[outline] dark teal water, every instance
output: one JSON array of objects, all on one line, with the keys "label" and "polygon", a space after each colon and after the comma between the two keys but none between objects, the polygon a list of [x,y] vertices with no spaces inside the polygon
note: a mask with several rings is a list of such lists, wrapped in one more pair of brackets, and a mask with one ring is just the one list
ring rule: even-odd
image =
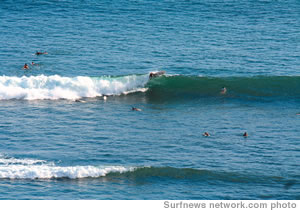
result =
[{"label": "dark teal water", "polygon": [[[280,1],[145,1],[105,1],[90,0],[82,1],[69,0],[63,1],[17,1],[0,1],[0,199],[300,199],[300,148],[299,144],[300,96],[300,2],[296,0]],[[149,72],[165,70],[167,75],[149,80]],[[222,87],[228,88],[226,94],[219,93]],[[49,52],[44,55],[35,55],[36,51]],[[140,108],[140,112],[131,111],[132,106]],[[29,64],[29,70],[22,69],[25,62]],[[201,135],[205,132],[210,132],[209,138]],[[245,131],[250,135],[246,139],[242,136]],[[40,65],[30,65],[32,61]]]}]

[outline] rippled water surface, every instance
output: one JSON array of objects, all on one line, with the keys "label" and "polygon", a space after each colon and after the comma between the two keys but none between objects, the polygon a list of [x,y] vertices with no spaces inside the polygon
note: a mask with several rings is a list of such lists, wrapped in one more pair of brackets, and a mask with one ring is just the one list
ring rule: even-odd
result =
[{"label": "rippled water surface", "polygon": [[[300,199],[300,148],[299,143],[300,97],[300,4],[297,0],[279,1],[170,1],[153,1],[149,0],[129,1],[66,0],[14,1],[7,0],[0,3],[0,199]],[[149,72],[166,71],[166,75],[149,80]],[[26,62],[30,65],[28,70],[21,69]],[[224,86],[228,90],[224,95],[220,91]],[[41,55],[34,55],[38,51],[49,53]],[[210,132],[210,137],[201,136],[205,132]],[[142,111],[131,111],[132,107],[137,107]],[[249,134],[247,138],[242,136],[245,131]]]}]

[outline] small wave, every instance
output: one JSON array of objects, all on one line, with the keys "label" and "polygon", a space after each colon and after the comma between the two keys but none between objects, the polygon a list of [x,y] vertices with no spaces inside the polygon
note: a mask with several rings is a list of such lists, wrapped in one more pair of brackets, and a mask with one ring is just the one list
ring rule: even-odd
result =
[{"label": "small wave", "polygon": [[90,165],[84,166],[58,166],[51,162],[49,163],[43,160],[26,159],[8,158],[2,158],[0,161],[0,179],[57,179],[66,178],[70,179],[93,178],[99,178],[104,177],[113,179],[117,178],[137,180],[145,180],[155,178],[182,179],[192,180],[201,182],[220,181],[239,183],[251,183],[282,182],[283,178],[281,177],[274,177],[262,175],[250,174],[243,174],[236,172],[215,171],[211,170],[186,168],[162,167],[138,167],[116,166],[94,166]]},{"label": "small wave", "polygon": [[27,76],[18,77],[0,76],[0,100],[19,99],[29,100],[46,99],[50,100],[65,99],[73,100],[85,97],[95,97],[105,95],[117,95],[126,94],[138,91],[144,91],[144,87],[148,80],[148,75],[131,75],[119,77],[87,77],[83,76],[71,77],[64,77],[56,75],[51,76],[39,75],[40,76],[35,76],[25,77]]},{"label": "small wave", "polygon": [[285,179],[283,177],[271,176],[255,174],[241,173],[237,172],[219,171],[210,170],[202,169],[184,168],[164,167],[136,167],[135,170],[126,172],[121,174],[113,174],[115,173],[108,174],[108,177],[126,177],[130,179],[144,179],[156,177],[161,178],[182,179],[186,180],[190,180],[204,182],[214,182],[219,181],[237,183],[276,183],[281,182]]}]

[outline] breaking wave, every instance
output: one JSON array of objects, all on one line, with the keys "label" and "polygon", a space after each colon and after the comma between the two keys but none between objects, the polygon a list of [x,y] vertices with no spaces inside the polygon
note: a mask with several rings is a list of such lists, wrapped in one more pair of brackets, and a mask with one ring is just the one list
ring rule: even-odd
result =
[{"label": "breaking wave", "polygon": [[66,99],[73,100],[85,97],[94,97],[106,95],[118,95],[130,93],[138,91],[145,91],[144,87],[148,80],[148,75],[134,75],[115,77],[88,77],[84,76],[70,77],[64,77],[56,75],[50,76],[41,75],[37,76],[32,76],[28,77],[26,76],[18,77],[0,76],[0,100],[19,99],[29,100],[44,99],[54,100],[59,99]]},{"label": "breaking wave", "polygon": [[[124,95],[137,92],[146,92],[145,95],[151,98],[158,98],[166,100],[184,96],[201,97],[214,97],[249,98],[253,97],[258,98],[300,98],[300,76],[266,76],[244,77],[208,77],[175,75],[170,75],[158,77],[149,80],[149,74],[142,75],[113,76],[93,77],[82,76],[72,77],[64,77],[56,75],[50,76],[43,75],[26,77],[27,76],[18,77],[0,76],[0,100],[20,99],[27,100],[40,100],[45,99],[52,100],[63,99],[74,100],[86,97],[95,97],[107,95]],[[227,91],[225,95],[220,94],[221,87],[226,87]]]},{"label": "breaking wave", "polygon": [[93,178],[105,176],[110,173],[114,172],[119,173],[123,173],[127,171],[133,170],[133,168],[128,168],[121,166],[108,166],[104,167],[86,166],[68,166],[64,167],[47,165],[5,165],[0,167],[0,178],[15,179],[42,179],[65,178],[75,179],[91,177]]},{"label": "breaking wave", "polygon": [[142,167],[108,166],[94,166],[90,165],[84,166],[57,166],[55,163],[42,160],[26,159],[19,159],[0,156],[0,179],[58,179],[65,178],[70,179],[93,178],[98,178],[105,177],[113,179],[118,178],[134,180],[144,180],[156,178],[183,179],[205,182],[213,182],[218,181],[238,183],[285,183],[290,180],[285,178],[276,176],[269,176],[235,172],[218,171],[203,169],[182,168],[166,167]]},{"label": "breaking wave", "polygon": [[66,178],[75,179],[91,177],[94,178],[101,177],[105,176],[110,173],[122,173],[135,170],[135,167],[111,166],[57,166],[53,163],[42,160],[26,159],[19,159],[3,157],[0,156],[0,179],[45,179]]}]

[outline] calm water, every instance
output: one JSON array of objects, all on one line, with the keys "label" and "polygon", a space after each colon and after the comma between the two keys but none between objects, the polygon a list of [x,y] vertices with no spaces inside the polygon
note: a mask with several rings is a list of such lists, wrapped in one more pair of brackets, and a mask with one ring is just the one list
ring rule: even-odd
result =
[{"label": "calm water", "polygon": [[[222,1],[170,0],[160,1],[142,0],[130,1],[64,0],[17,1],[1,0],[0,8],[0,199],[300,199],[300,141],[299,134],[300,108],[300,2],[296,0],[280,1]],[[165,70],[167,75],[149,80],[149,72]],[[227,89],[227,94],[219,94],[224,85]],[[130,111],[132,106],[140,108],[141,112]],[[36,51],[49,52],[45,55],[35,55]],[[22,70],[24,63],[29,64],[29,70]],[[206,137],[201,135],[207,131],[212,136]],[[248,139],[241,136],[248,131]],[[39,65],[30,65],[32,61]]]}]

